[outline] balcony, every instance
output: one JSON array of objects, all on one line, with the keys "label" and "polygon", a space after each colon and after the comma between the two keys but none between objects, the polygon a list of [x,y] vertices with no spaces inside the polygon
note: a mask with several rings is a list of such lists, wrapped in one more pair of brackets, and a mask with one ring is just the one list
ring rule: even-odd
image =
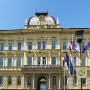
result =
[{"label": "balcony", "polygon": [[24,73],[48,73],[52,72],[55,73],[59,73],[60,71],[60,65],[23,65],[22,70]]},{"label": "balcony", "polygon": [[40,68],[44,68],[42,69],[47,68],[60,68],[60,65],[23,65],[23,69],[27,69]]}]

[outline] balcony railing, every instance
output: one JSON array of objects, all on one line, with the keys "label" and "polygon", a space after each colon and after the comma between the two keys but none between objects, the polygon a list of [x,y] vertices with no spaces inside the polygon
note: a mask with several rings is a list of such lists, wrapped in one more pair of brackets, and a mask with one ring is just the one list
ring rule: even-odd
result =
[{"label": "balcony railing", "polygon": [[23,68],[60,68],[60,65],[23,65]]}]

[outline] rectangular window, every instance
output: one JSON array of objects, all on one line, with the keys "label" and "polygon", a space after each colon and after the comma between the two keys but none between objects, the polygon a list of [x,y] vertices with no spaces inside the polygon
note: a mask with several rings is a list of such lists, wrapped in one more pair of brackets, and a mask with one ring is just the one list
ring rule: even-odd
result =
[{"label": "rectangular window", "polygon": [[43,57],[43,65],[46,65],[46,57]]},{"label": "rectangular window", "polygon": [[74,57],[74,63],[73,61],[75,67],[76,65],[76,57]]},{"label": "rectangular window", "polygon": [[45,49],[46,47],[46,42],[42,42],[43,46],[42,44],[42,49]]},{"label": "rectangular window", "polygon": [[81,43],[81,48],[84,49],[84,42]]},{"label": "rectangular window", "polygon": [[1,43],[1,50],[4,50],[4,43]]},{"label": "rectangular window", "polygon": [[86,61],[85,57],[82,57],[82,66],[85,66],[86,65]]},{"label": "rectangular window", "polygon": [[21,50],[21,42],[18,42],[18,50]]},{"label": "rectangular window", "polygon": [[52,49],[55,49],[56,47],[56,41],[52,41]]},{"label": "rectangular window", "polygon": [[38,49],[41,49],[41,42],[38,42]]},{"label": "rectangular window", "polygon": [[86,78],[82,78],[82,84],[84,84],[85,86],[86,82]]},{"label": "rectangular window", "polygon": [[38,65],[40,65],[41,58],[39,56],[38,59]]},{"label": "rectangular window", "polygon": [[8,66],[12,66],[12,58],[8,58]]},{"label": "rectangular window", "polygon": [[3,58],[0,58],[0,66],[3,66]]},{"label": "rectangular window", "polygon": [[66,42],[63,42],[63,48],[65,51],[66,47]]},{"label": "rectangular window", "polygon": [[32,42],[28,42],[28,50],[32,50]]},{"label": "rectangular window", "polygon": [[12,50],[12,43],[9,43],[9,50]]}]

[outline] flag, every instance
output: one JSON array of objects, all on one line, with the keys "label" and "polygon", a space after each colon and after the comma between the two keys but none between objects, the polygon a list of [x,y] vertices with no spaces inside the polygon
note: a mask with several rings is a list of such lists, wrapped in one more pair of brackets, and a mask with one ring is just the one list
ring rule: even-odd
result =
[{"label": "flag", "polygon": [[80,51],[75,41],[70,41],[70,42],[72,46],[72,48],[73,48],[78,52],[80,53]]},{"label": "flag", "polygon": [[90,46],[90,42],[87,42],[82,51],[82,53],[83,53],[88,50]]},{"label": "flag", "polygon": [[[70,59],[68,54],[66,52],[66,56],[64,60],[64,63],[67,68],[69,72],[69,74],[74,75],[72,74],[76,74],[76,71],[73,66]],[[74,70],[74,71],[73,72],[73,70]]]}]

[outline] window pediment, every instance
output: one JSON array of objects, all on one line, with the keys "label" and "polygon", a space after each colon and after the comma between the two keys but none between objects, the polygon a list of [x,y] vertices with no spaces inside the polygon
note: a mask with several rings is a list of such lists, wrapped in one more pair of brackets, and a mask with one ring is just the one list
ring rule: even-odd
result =
[{"label": "window pediment", "polygon": [[36,37],[38,41],[39,40],[47,40],[49,38],[45,37],[41,36],[42,37]]},{"label": "window pediment", "polygon": [[0,37],[0,41],[5,41],[7,39],[1,38]]},{"label": "window pediment", "polygon": [[57,41],[58,38],[56,37],[51,37],[51,39],[50,37],[51,41]]}]

